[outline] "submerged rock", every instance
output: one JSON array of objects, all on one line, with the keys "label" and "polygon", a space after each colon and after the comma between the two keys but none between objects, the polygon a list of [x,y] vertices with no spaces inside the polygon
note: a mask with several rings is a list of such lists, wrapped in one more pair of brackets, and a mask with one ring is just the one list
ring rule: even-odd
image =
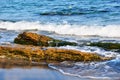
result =
[{"label": "submerged rock", "polygon": [[24,32],[20,34],[19,34],[17,38],[15,38],[14,42],[18,44],[30,45],[39,46],[47,46],[45,47],[49,46],[53,46],[51,47],[57,46],[73,45],[72,46],[78,45],[74,42],[69,42],[55,39],[52,38],[44,35],[40,35],[36,33],[28,32]]},{"label": "submerged rock", "polygon": [[75,50],[62,49],[56,48],[49,48],[43,47],[45,48],[33,46],[23,45],[3,45],[1,46],[0,47],[0,56],[5,56],[2,58],[15,59],[20,59],[25,60],[38,62],[41,61],[99,61],[108,60],[112,58],[107,57],[103,57],[94,53],[88,53],[82,52]]}]

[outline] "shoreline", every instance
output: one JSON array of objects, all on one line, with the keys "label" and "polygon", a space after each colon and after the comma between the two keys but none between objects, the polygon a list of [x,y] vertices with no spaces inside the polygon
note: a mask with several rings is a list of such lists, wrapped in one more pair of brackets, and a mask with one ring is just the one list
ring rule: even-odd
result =
[{"label": "shoreline", "polygon": [[[26,68],[28,69],[24,68],[19,68],[5,69],[1,69],[0,67],[0,71],[1,77],[0,75],[0,80],[5,80],[6,78],[9,79],[16,80],[15,78],[17,77],[17,80],[29,80],[29,79],[32,80],[80,80],[80,78],[78,77],[73,76],[65,75],[56,70],[48,68],[39,68],[34,67],[32,68]],[[18,74],[20,75],[17,75]]]},{"label": "shoreline", "polygon": [[[54,69],[48,66],[49,65],[44,62],[40,62],[39,64],[37,63],[32,63],[29,65],[28,66],[29,62],[24,61],[20,60],[15,60],[17,61],[9,59],[4,60],[6,59],[0,59],[0,73],[1,77],[0,75],[0,80],[10,79],[15,80],[17,77],[17,80],[29,80],[27,79],[34,80],[80,80],[80,78],[78,77],[67,75],[63,74],[57,70]],[[20,62],[25,62],[22,64],[18,63]]]},{"label": "shoreline", "polygon": [[[52,68],[55,66],[48,66],[52,63],[60,65],[59,64],[60,61],[62,65],[62,66],[71,67],[73,66],[74,68],[74,65],[68,62],[68,63],[62,61],[84,62],[92,62],[96,61],[100,62],[103,61],[107,61],[112,59],[115,57],[108,57],[100,55],[96,53],[84,52],[78,50],[70,49],[65,49],[53,47],[49,47],[50,45],[48,44],[49,40],[48,41],[47,39],[52,39],[46,36],[41,35],[34,33],[27,32],[23,32],[24,36],[20,36],[23,34],[18,35],[17,39],[21,39],[19,40],[23,43],[27,43],[27,44],[22,44],[22,46],[20,42],[20,44],[4,44],[0,46],[0,75],[2,75],[0,78],[0,80],[7,80],[5,79],[1,79],[1,77],[5,77],[6,79],[6,74],[8,75],[7,77],[8,79],[23,80],[44,80],[82,80],[90,80],[95,79],[100,80],[104,78],[99,79],[89,76],[76,76],[76,74],[74,76],[74,71],[79,70],[79,65],[77,69],[72,69],[75,70],[71,73],[70,73],[58,68],[59,69]],[[36,45],[32,44],[36,41]],[[39,42],[41,38],[42,42]],[[28,43],[30,40],[30,44],[28,44]],[[53,43],[55,40],[53,39]],[[55,41],[59,41],[60,40],[57,40]],[[47,40],[44,41],[45,39]],[[37,43],[42,43],[40,44]],[[78,72],[77,72],[76,73],[80,73]],[[13,77],[16,76],[15,78]],[[40,37],[42,36],[42,38]],[[89,67],[88,69],[90,69]],[[87,74],[89,74],[88,72]],[[18,79],[15,79],[16,78]]]}]

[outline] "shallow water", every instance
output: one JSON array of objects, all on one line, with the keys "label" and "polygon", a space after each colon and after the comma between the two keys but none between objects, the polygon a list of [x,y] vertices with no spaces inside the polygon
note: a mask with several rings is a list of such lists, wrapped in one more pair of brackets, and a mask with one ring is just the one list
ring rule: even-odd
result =
[{"label": "shallow water", "polygon": [[[64,74],[75,76],[85,79],[94,80],[92,79],[99,80],[119,80],[120,78],[120,70],[119,65],[120,67],[120,63],[119,59],[118,61],[112,60],[114,61],[100,62],[93,62],[89,63],[77,62],[72,64],[72,66],[64,66],[64,64],[62,64],[63,62],[59,65],[57,65],[51,64],[50,67],[59,71]],[[67,64],[66,62],[65,64]]]},{"label": "shallow water", "polygon": [[42,68],[38,67],[32,67],[28,68],[18,68],[4,69],[0,69],[0,80],[11,80],[9,79],[14,80],[79,80],[79,78],[77,77],[75,77],[64,75],[55,70],[51,69],[47,67],[43,68],[45,67]]}]

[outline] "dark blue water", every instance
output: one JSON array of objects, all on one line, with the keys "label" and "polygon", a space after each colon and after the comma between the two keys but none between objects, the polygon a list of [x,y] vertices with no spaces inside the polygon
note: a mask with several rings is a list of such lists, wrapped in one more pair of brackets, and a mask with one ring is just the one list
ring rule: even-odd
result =
[{"label": "dark blue water", "polygon": [[9,21],[24,21],[22,20],[29,21],[39,21],[43,23],[62,23],[66,21],[67,22],[73,24],[90,24],[88,25],[95,24],[103,25],[108,24],[120,24],[120,0],[41,0],[43,1],[39,0],[1,0],[0,3],[0,20]]}]

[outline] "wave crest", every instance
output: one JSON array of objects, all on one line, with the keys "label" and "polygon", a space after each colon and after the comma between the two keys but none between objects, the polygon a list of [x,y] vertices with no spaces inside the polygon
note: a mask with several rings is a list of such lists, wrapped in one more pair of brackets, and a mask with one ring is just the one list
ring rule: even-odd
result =
[{"label": "wave crest", "polygon": [[58,24],[60,25],[56,24],[51,24],[53,23],[46,24],[42,24],[39,22],[29,22],[25,21],[13,22],[5,22],[1,21],[0,24],[0,29],[4,29],[5,31],[5,29],[10,30],[40,30],[51,31],[55,32],[59,34],[68,34],[73,35],[88,36],[95,36],[110,37],[120,37],[120,33],[119,35],[120,29],[120,25],[115,25],[99,26],[88,26],[82,25],[84,26],[80,25],[72,25],[65,23],[67,24]]}]

